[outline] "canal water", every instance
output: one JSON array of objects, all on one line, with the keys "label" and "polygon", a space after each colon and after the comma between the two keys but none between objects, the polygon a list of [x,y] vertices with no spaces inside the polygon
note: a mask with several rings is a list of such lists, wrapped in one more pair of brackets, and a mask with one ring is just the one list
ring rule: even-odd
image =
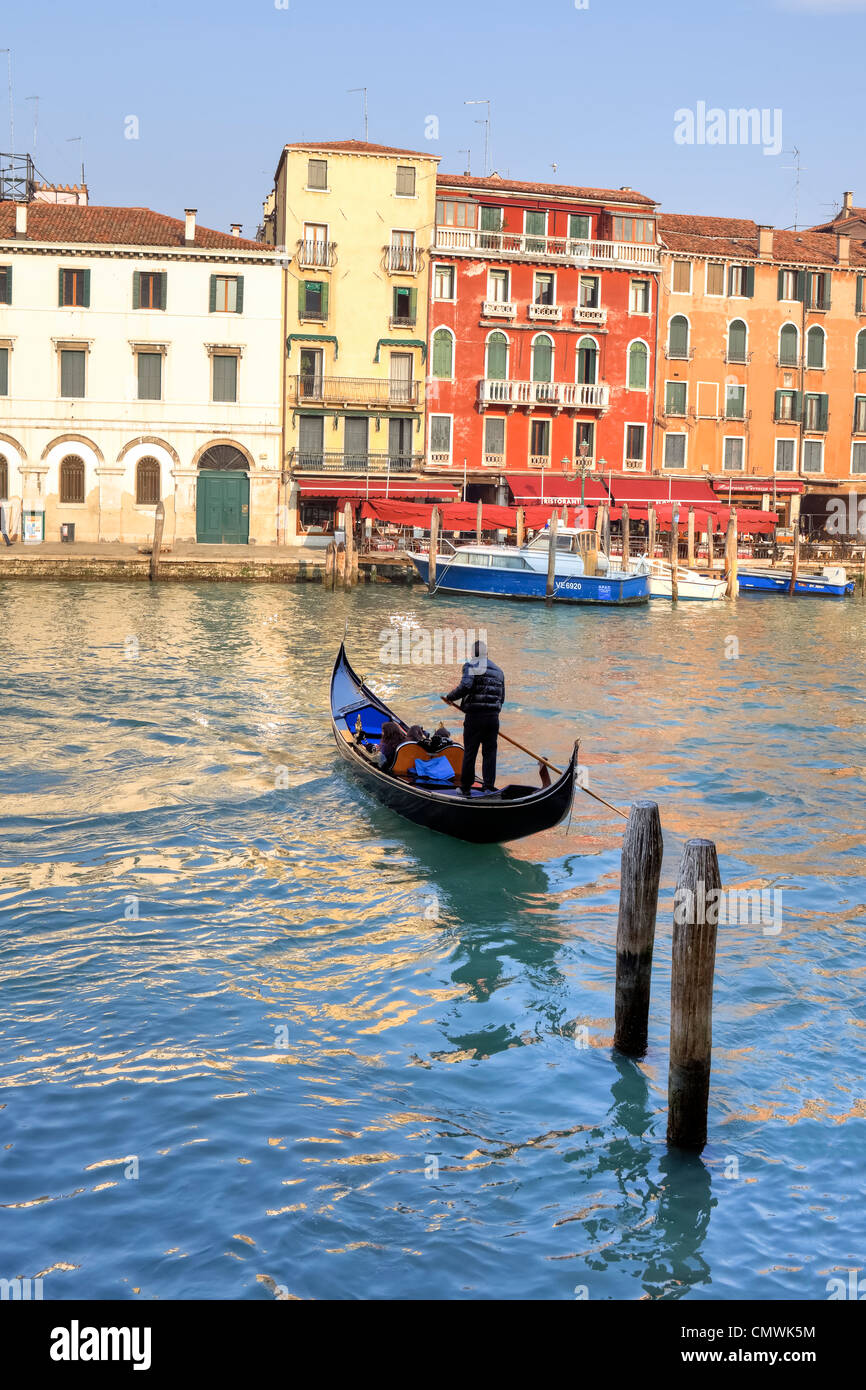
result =
[{"label": "canal water", "polygon": [[[442,598],[384,585],[330,596],[316,586],[16,584],[0,585],[0,909],[2,913],[0,1048],[0,1278],[42,1276],[45,1298],[500,1298],[827,1299],[827,1281],[864,1267],[864,828],[866,604],[768,599],[609,612]],[[408,825],[371,801],[336,760],[327,714],[328,674],[346,623],[351,660],[405,714],[431,727],[456,667],[387,663],[386,635],[406,624],[423,656],[418,629],[484,630],[509,682],[505,728],[561,765],[578,735],[591,788],[620,805],[644,795],[659,800],[666,842],[648,1057],[639,1065],[611,1053],[620,820],[580,793],[570,823],[515,846],[472,848]],[[701,1159],[667,1152],[665,1126],[672,898],[681,846],[692,835],[717,841],[725,885],[765,889],[766,921],[744,911],[719,929],[709,1143]],[[535,767],[509,751],[501,769],[534,778]]]}]

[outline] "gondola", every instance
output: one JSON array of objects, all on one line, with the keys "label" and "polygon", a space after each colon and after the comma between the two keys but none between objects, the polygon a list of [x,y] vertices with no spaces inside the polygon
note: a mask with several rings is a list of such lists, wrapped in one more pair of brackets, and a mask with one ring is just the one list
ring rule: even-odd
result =
[{"label": "gondola", "polygon": [[426,785],[415,769],[431,756],[418,744],[409,741],[399,746],[391,771],[382,770],[372,750],[387,720],[403,723],[363,682],[350,666],[342,643],[332,673],[330,696],[333,731],[339,753],[370,791],[385,805],[412,822],[471,843],[505,843],[551,828],[560,822],[571,806],[576,768],[577,744],[565,772],[547,787],[507,785],[490,794],[474,789],[468,798],[461,793],[458,780],[463,750],[456,742],[444,746],[435,756],[448,758],[454,773],[453,781]]}]

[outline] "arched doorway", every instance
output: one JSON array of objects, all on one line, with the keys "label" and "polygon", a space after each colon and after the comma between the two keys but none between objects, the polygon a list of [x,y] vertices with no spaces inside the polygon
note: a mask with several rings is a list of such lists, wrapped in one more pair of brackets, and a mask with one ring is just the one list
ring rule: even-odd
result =
[{"label": "arched doorway", "polygon": [[223,444],[210,447],[199,459],[196,499],[196,538],[199,543],[247,544],[249,539],[249,463],[247,457],[234,445]]}]

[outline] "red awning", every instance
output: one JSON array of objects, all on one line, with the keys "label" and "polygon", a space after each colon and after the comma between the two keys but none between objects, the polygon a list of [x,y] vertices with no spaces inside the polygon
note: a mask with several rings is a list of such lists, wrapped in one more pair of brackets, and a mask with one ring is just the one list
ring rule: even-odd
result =
[{"label": "red awning", "polygon": [[[732,493],[766,493],[772,496],[774,489],[774,478],[750,478],[712,479],[712,486],[718,492],[726,495],[730,489]],[[805,482],[796,479],[775,477],[775,491],[777,495],[801,494],[804,490]]]},{"label": "red awning", "polygon": [[[377,499],[362,502],[361,516],[399,526],[412,526],[429,530],[434,503]],[[439,506],[443,530],[474,532],[477,525],[477,503],[447,503]],[[497,529],[516,529],[518,509],[494,505],[482,504],[482,529],[486,531]],[[553,511],[559,509],[549,505],[525,508],[525,523],[528,528],[539,529],[546,525]]]},{"label": "red awning", "polygon": [[[537,503],[560,505],[564,504],[579,505],[581,496],[581,480],[567,477],[562,473],[546,472],[543,476],[539,471],[529,474],[506,473],[506,479],[517,505]],[[608,502],[608,493],[603,484],[596,477],[586,476],[583,496],[588,503]]]},{"label": "red awning", "polygon": [[[777,514],[773,510],[768,511],[735,507],[737,522],[738,534],[769,534],[774,531],[778,523]],[[727,507],[719,507],[717,514],[720,530],[726,530],[731,509]]]},{"label": "red awning", "polygon": [[342,498],[355,501],[370,498],[404,498],[418,500],[429,498],[433,501],[455,501],[460,499],[460,490],[453,486],[422,482],[410,484],[389,482],[384,480],[368,481],[318,481],[304,479],[298,481],[299,492],[305,497]]},{"label": "red awning", "polygon": [[630,510],[636,505],[660,504],[672,502],[697,506],[708,504],[715,507],[719,500],[703,478],[642,477],[610,477],[610,484],[613,500],[617,505],[628,504]]}]

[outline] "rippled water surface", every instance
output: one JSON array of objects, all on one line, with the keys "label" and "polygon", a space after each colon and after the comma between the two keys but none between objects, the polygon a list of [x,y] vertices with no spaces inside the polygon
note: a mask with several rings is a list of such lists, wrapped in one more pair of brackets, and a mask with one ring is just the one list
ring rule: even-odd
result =
[{"label": "rippled water surface", "polygon": [[[44,1276],[45,1298],[506,1297],[825,1299],[827,1279],[864,1258],[864,685],[865,604],[769,599],[609,613],[444,598],[383,586],[328,596],[317,587],[134,585],[0,584],[0,908],[2,915],[0,1050],[0,1278]],[[648,1056],[640,1065],[612,1055],[613,968],[621,821],[581,794],[569,825],[513,846],[472,848],[408,825],[370,800],[337,762],[326,712],[329,670],[347,619],[350,657],[402,711],[430,726],[455,670],[380,664],[381,631],[402,622],[485,628],[510,685],[505,728],[559,762],[579,733],[593,788],[621,805],[646,794],[659,800],[666,845]],[[717,840],[725,883],[780,889],[784,911],[777,935],[749,922],[719,928],[709,1143],[701,1160],[668,1153],[665,1138],[671,902],[681,844],[694,834]],[[504,770],[526,771],[520,754],[506,754]]]}]

